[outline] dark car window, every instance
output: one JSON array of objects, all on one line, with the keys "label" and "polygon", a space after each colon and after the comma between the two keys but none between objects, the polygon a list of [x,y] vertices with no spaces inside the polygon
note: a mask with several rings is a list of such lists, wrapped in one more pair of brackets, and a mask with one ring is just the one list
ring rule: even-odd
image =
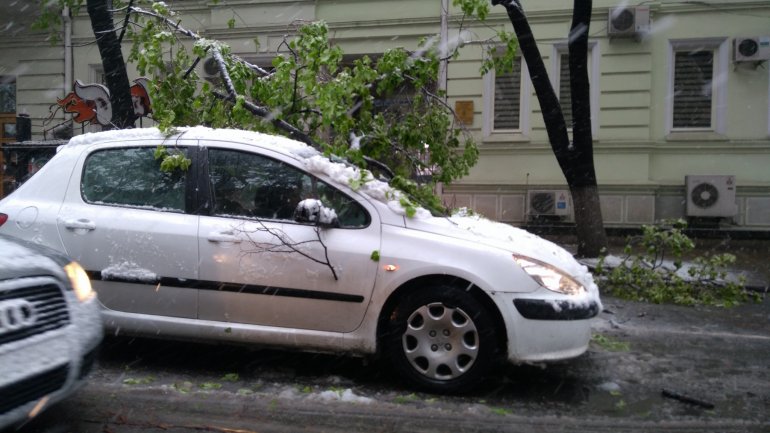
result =
[{"label": "dark car window", "polygon": [[367,226],[370,221],[369,216],[362,206],[340,191],[320,180],[294,167],[276,160],[256,154],[222,149],[209,149],[209,164],[215,215],[285,220],[294,220],[294,212],[298,203],[305,199],[311,198],[320,199],[326,207],[335,209],[342,228],[358,228]]},{"label": "dark car window", "polygon": [[139,148],[122,148],[101,150],[89,155],[85,163],[81,186],[82,197],[88,203],[119,205],[156,209],[166,211],[183,212],[185,208],[185,186],[187,173],[183,172],[166,173],[160,170],[160,163],[154,158],[154,148],[141,147]]}]

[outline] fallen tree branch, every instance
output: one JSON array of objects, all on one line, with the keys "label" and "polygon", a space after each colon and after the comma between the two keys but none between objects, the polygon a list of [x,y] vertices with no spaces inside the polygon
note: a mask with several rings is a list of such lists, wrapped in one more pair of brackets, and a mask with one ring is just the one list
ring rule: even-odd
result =
[{"label": "fallen tree branch", "polygon": [[[255,115],[263,118],[269,121],[277,128],[288,133],[289,137],[302,142],[318,149],[320,148],[316,142],[308,135],[294,126],[282,120],[272,118],[270,111],[249,101],[244,101],[243,106],[250,112]],[[215,91],[211,93],[218,98],[232,103],[236,103],[236,96],[226,95]]]},{"label": "fallen tree branch", "polygon": [[675,392],[667,389],[662,389],[662,396],[673,399],[689,404],[701,407],[710,410],[715,408],[715,405],[712,403],[697,399],[681,394]]},{"label": "fallen tree branch", "polygon": [[[134,6],[127,8],[129,14],[132,12],[143,15],[153,17],[164,22],[168,26],[177,32],[197,41],[203,40],[204,38],[198,34],[179,25],[179,23],[173,21],[162,15]],[[258,66],[253,64],[238,56],[231,54],[230,56],[235,60],[243,64],[252,70],[263,76],[270,76],[272,73]]]}]

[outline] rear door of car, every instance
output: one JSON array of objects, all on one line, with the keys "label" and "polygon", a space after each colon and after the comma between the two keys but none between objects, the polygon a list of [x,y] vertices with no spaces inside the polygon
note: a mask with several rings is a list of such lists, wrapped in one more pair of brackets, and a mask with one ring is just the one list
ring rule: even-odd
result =
[{"label": "rear door of car", "polygon": [[[211,211],[209,215],[201,215],[199,232],[200,268],[199,319],[302,329],[341,332],[348,332],[357,328],[362,320],[371,296],[378,265],[372,258],[372,253],[380,248],[380,219],[371,204],[351,191],[345,192],[307,173],[284,157],[265,150],[257,152],[254,147],[210,141],[200,143],[207,158],[210,183],[199,188],[211,190]],[[320,228],[313,225],[295,223],[293,216],[297,203],[305,198],[316,198],[335,208],[342,224],[340,228]]]},{"label": "rear door of car", "polygon": [[[109,309],[126,312],[178,317],[194,318],[197,314],[197,290],[189,286],[198,276],[197,217],[187,209],[191,187],[190,170],[177,170],[167,173],[160,170],[160,162],[153,156],[158,143],[126,142],[94,147],[83,153],[77,164],[58,218],[58,229],[67,253],[81,263],[91,276],[100,301]],[[197,146],[196,140],[177,140],[169,151],[187,153],[189,146]]]}]

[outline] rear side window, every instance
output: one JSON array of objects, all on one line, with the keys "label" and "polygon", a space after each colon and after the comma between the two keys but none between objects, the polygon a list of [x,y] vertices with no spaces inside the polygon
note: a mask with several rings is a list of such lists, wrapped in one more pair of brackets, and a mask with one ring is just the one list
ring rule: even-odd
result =
[{"label": "rear side window", "polygon": [[85,163],[81,186],[82,198],[88,203],[126,206],[176,212],[185,212],[185,196],[186,172],[165,173],[160,170],[160,162],[154,158],[154,148],[148,147],[101,149],[89,155]]}]

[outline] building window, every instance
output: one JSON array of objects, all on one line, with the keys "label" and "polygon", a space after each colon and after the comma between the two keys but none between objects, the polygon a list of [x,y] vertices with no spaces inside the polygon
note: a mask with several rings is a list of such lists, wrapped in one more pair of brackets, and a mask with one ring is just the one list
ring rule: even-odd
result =
[{"label": "building window", "polygon": [[[551,72],[552,84],[558,96],[567,127],[571,129],[572,125],[572,98],[570,87],[569,56],[567,42],[554,44],[552,69]],[[599,50],[595,41],[588,41],[587,63],[590,86],[591,126],[594,133],[598,130],[599,96]]]},{"label": "building window", "polygon": [[521,58],[516,58],[513,63],[513,67],[511,71],[495,74],[495,89],[493,115],[493,130],[516,130],[520,129],[521,74]]},{"label": "building window", "polygon": [[724,134],[726,118],[726,81],[718,77],[727,77],[728,60],[727,39],[703,39],[670,41],[670,59],[669,90],[667,106],[667,124],[669,130],[675,132],[698,131],[712,131]]},{"label": "building window", "polygon": [[498,132],[517,132],[523,134],[528,133],[529,107],[529,82],[524,61],[518,56],[512,66],[512,70],[501,73],[494,70],[490,71],[485,77],[484,105],[485,109],[484,124],[484,135],[489,136]]},{"label": "building window", "polygon": [[9,76],[0,76],[0,113],[16,113],[16,81],[15,77]]},{"label": "building window", "polygon": [[673,124],[673,128],[712,128],[712,123],[714,60],[714,52],[710,50],[702,51],[675,51],[674,55]]},{"label": "building window", "polygon": [[572,100],[570,88],[569,54],[561,52],[559,56],[558,96],[566,124],[569,128],[572,124]]}]

